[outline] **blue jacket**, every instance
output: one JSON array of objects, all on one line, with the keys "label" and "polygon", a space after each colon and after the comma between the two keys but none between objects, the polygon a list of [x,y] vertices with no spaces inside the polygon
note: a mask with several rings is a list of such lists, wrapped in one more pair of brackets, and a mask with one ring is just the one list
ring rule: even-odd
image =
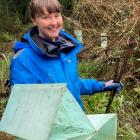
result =
[{"label": "blue jacket", "polygon": [[63,30],[60,32],[60,36],[64,37],[73,42],[76,44],[76,47],[72,50],[67,53],[65,53],[61,52],[59,57],[49,57],[43,49],[37,46],[36,42],[31,38],[31,36],[30,32],[26,33],[23,38],[27,40],[29,42],[25,42],[17,41],[14,46],[15,55],[13,57],[11,61],[10,70],[10,79],[11,85],[18,84],[27,84],[56,83],[66,83],[66,85],[77,101],[82,108],[83,110],[83,106],[80,95],[90,95],[98,92],[102,92],[104,89],[104,82],[102,81],[98,81],[94,79],[83,79],[78,76],[77,59],[77,55],[83,47],[81,43],[73,37],[64,31]]}]

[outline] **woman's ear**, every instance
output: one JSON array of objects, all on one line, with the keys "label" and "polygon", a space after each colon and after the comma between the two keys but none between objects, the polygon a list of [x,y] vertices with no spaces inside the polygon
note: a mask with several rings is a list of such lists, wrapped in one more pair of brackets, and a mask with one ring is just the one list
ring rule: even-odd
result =
[{"label": "woman's ear", "polygon": [[35,19],[31,18],[32,23],[36,26],[36,24]]}]

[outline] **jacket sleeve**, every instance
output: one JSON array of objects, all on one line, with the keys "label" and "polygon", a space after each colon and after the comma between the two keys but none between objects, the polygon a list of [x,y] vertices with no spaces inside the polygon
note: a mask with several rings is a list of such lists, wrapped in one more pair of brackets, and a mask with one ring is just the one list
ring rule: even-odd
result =
[{"label": "jacket sleeve", "polygon": [[99,81],[94,79],[79,79],[79,82],[81,95],[91,95],[99,92],[103,92],[104,91],[105,83],[103,81]]},{"label": "jacket sleeve", "polygon": [[23,63],[28,60],[22,60],[22,61],[19,59],[14,59],[14,57],[11,61],[10,70],[10,83],[11,85],[18,84],[27,84],[40,83],[39,79],[37,77],[34,73],[34,70],[31,70],[31,65],[30,68],[26,65]]}]

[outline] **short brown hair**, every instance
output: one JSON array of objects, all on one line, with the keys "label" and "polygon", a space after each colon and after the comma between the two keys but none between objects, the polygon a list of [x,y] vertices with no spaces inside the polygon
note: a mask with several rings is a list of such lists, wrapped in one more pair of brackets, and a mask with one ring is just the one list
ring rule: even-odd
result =
[{"label": "short brown hair", "polygon": [[50,13],[57,12],[61,12],[62,7],[61,6],[61,5],[58,0],[31,0],[29,6],[29,12],[30,18],[34,19],[35,18],[40,16],[44,14],[44,10],[48,11]]}]

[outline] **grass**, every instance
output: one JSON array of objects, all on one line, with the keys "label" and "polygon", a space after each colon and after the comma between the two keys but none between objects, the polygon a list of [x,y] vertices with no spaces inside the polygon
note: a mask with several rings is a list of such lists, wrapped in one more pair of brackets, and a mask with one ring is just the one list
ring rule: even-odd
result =
[{"label": "grass", "polygon": [[0,55],[1,55],[0,60],[0,93],[4,93],[6,90],[5,84],[6,82],[9,78],[9,71],[10,61],[11,53],[6,54],[2,53]]},{"label": "grass", "polygon": [[[139,140],[140,138],[140,112],[139,107],[140,109],[140,87],[137,87],[133,88],[130,90],[131,87],[130,86],[128,90],[126,86],[120,93],[116,95],[113,101],[111,108],[111,112],[114,113],[114,112],[117,113],[118,117],[118,129],[117,140]],[[89,96],[83,96],[82,99],[84,103],[86,112],[88,114],[105,113],[107,102],[108,104],[109,94],[111,93],[107,92],[105,93],[101,93]],[[87,76],[88,77],[95,77],[97,68],[96,70],[95,64],[93,67],[93,62],[81,61],[79,67],[79,71],[81,76],[83,77]],[[126,84],[127,85],[125,82],[124,85]]]},{"label": "grass", "polygon": [[10,63],[11,53],[7,54],[5,54],[1,53],[0,56],[1,56],[0,59],[0,117],[1,117],[5,107],[7,100],[6,95],[7,97],[8,87],[6,86],[6,82],[9,78],[9,67]]},{"label": "grass", "polygon": [[127,91],[123,92],[124,94],[124,98],[123,103],[119,110],[118,111],[118,115],[120,120],[119,125],[119,132],[118,136],[120,139],[121,140],[131,140],[131,139],[135,140],[139,140],[140,138],[140,112],[139,108],[140,104],[139,100],[140,98],[140,87],[138,87],[131,90],[132,91]]}]

